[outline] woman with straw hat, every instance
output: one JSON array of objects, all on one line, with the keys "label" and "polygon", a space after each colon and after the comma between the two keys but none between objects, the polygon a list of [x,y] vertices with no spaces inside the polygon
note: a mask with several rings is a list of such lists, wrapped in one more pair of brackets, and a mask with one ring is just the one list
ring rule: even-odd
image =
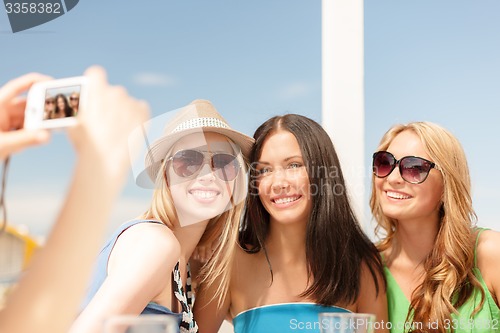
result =
[{"label": "woman with straw hat", "polygon": [[233,251],[237,237],[239,221],[247,190],[246,169],[246,160],[254,139],[232,129],[209,101],[196,100],[176,113],[164,128],[163,135],[150,146],[146,155],[144,172],[156,186],[150,208],[139,218],[124,224],[115,232],[100,254],[94,279],[82,313],[74,324],[71,332],[98,332],[102,327],[103,321],[111,316],[123,314],[165,314],[177,317],[181,332],[198,332],[191,310],[190,276],[188,262],[196,246],[205,243],[214,244],[214,253],[201,268],[200,279],[206,283],[222,280],[216,297],[223,298],[227,292]]}]

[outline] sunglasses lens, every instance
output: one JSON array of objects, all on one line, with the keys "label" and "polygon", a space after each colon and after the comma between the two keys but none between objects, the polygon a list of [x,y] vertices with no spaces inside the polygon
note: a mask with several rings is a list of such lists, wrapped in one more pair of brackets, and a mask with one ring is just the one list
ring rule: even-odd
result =
[{"label": "sunglasses lens", "polygon": [[401,175],[403,179],[410,183],[422,183],[427,177],[431,168],[431,163],[423,159],[416,157],[405,157],[400,161]]},{"label": "sunglasses lens", "polygon": [[[205,155],[201,152],[194,150],[182,150],[175,154],[172,159],[172,166],[175,173],[181,177],[190,177],[200,171],[205,162]],[[222,153],[217,153],[212,156],[212,169],[220,180],[231,181],[237,177],[239,170],[239,162],[234,155]]]},{"label": "sunglasses lens", "polygon": [[182,150],[175,154],[172,160],[172,166],[174,171],[178,176],[183,177],[187,177],[191,176],[201,169],[204,161],[204,155],[200,152],[193,150]]},{"label": "sunglasses lens", "polygon": [[395,163],[396,161],[394,157],[389,153],[385,152],[378,152],[374,154],[373,159],[373,173],[378,177],[382,178],[388,176],[394,168]]},{"label": "sunglasses lens", "polygon": [[229,154],[220,153],[214,154],[212,160],[214,169],[217,175],[221,180],[228,181],[235,179],[238,173],[239,169],[239,164],[235,156]]}]

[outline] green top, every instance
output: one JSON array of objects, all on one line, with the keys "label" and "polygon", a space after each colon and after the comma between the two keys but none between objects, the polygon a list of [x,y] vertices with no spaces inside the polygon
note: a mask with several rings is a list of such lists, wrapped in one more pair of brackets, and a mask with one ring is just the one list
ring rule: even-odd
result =
[{"label": "green top", "polygon": [[[483,306],[475,316],[471,318],[472,313],[476,307],[481,301],[481,294],[479,290],[475,289],[467,302],[457,309],[459,314],[458,315],[452,314],[452,319],[448,322],[444,324],[448,330],[453,329],[455,333],[477,333],[500,332],[500,310],[494,300],[483,279],[481,272],[477,266],[476,253],[477,243],[480,233],[485,229],[481,229],[478,234],[476,241],[476,246],[474,250],[474,263],[473,273],[480,283],[485,294],[485,301]],[[383,267],[387,282],[387,289],[388,311],[391,333],[397,333],[408,332],[411,327],[411,323],[405,323],[409,309],[410,303],[387,267]],[[418,329],[416,322],[414,327]]]}]

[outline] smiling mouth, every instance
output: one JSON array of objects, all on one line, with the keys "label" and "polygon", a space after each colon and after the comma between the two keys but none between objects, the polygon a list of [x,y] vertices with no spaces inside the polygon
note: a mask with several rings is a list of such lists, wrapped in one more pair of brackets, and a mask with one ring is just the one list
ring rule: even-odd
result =
[{"label": "smiling mouth", "polygon": [[386,191],[387,198],[388,197],[392,199],[403,200],[412,198],[412,196],[394,192]]},{"label": "smiling mouth", "polygon": [[193,190],[189,191],[189,193],[194,196],[201,199],[210,199],[215,197],[220,194],[219,193],[218,191],[210,190]]},{"label": "smiling mouth", "polygon": [[293,197],[289,197],[274,199],[272,201],[277,204],[285,204],[290,203],[296,201],[301,197],[299,196],[295,196]]}]

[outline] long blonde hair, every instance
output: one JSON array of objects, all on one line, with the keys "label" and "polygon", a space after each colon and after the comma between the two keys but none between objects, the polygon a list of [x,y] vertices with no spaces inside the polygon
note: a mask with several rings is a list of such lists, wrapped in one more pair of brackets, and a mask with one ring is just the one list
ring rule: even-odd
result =
[{"label": "long blonde hair", "polygon": [[[473,315],[481,308],[484,301],[484,293],[479,282],[473,273],[474,261],[474,229],[476,221],[476,216],[472,206],[471,187],[469,171],[464,151],[457,138],[440,126],[429,122],[414,122],[406,125],[396,125],[389,129],[382,138],[377,150],[386,150],[395,137],[403,131],[411,131],[419,137],[425,148],[431,160],[437,164],[442,175],[444,187],[442,198],[439,229],[435,241],[435,246],[424,261],[425,276],[423,281],[412,293],[410,310],[406,319],[418,323],[427,323],[431,320],[438,321],[439,328],[435,330],[423,330],[427,332],[446,332],[445,323],[451,321],[451,314],[457,312],[457,308],[464,304],[471,296],[474,288],[480,289],[482,296],[481,304],[474,310]],[[385,233],[384,237],[378,246],[380,252],[391,247],[398,228],[397,221],[384,215],[374,187],[375,176],[372,176],[372,190],[370,202],[372,213],[378,224],[376,230],[377,234]]]},{"label": "long blonde hair", "polygon": [[[227,210],[210,220],[198,244],[209,246],[213,251],[211,256],[208,260],[202,267],[197,278],[199,284],[206,284],[210,285],[216,282],[218,287],[213,298],[218,300],[218,304],[222,304],[228,292],[230,280],[232,263],[234,256],[237,242],[240,219],[243,210],[245,196],[246,198],[248,180],[246,176],[247,172],[248,163],[241,153],[237,145],[228,139],[240,165],[240,170],[235,180],[235,184],[229,205],[232,205]],[[155,181],[156,186],[153,194],[153,198],[149,209],[143,214],[142,218],[147,219],[154,219],[163,222],[168,228],[173,228],[174,222],[178,220],[176,211],[169,187],[167,181],[165,172],[167,165],[167,158],[165,158]],[[171,152],[170,150],[167,157]]]}]

